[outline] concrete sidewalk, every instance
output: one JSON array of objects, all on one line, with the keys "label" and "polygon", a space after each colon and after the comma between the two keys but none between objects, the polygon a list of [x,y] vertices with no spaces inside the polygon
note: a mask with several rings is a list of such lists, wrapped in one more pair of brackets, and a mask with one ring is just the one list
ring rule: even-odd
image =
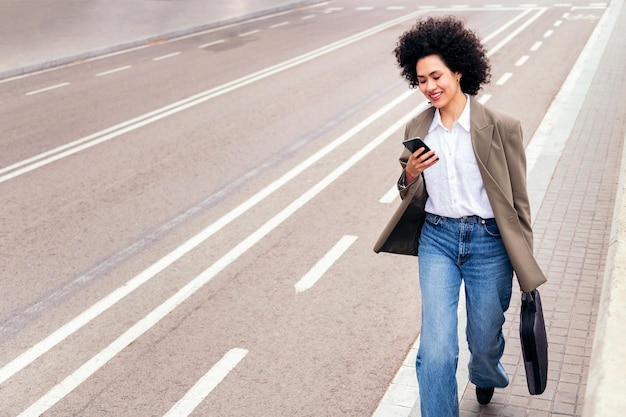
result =
[{"label": "concrete sidewalk", "polygon": [[179,1],[113,0],[58,1],[40,0],[2,0],[0,4],[0,50],[2,54],[0,61],[0,79],[48,68],[120,50],[158,40],[171,38],[227,24],[320,2],[319,0],[244,0],[222,1],[191,0]]},{"label": "concrete sidewalk", "polygon": [[[534,207],[535,253],[549,280],[541,289],[549,343],[549,380],[547,390],[540,396],[529,396],[519,342],[519,296],[514,295],[505,330],[508,343],[503,361],[511,376],[511,385],[503,390],[497,390],[491,404],[482,407],[477,403],[474,386],[470,384],[461,401],[461,416],[530,416],[534,417],[557,416],[614,417],[626,413],[626,350],[623,342],[626,296],[624,291],[626,255],[626,208],[623,194],[626,178],[625,145],[626,123],[626,39],[622,28],[626,26],[626,8],[623,0],[613,0],[610,4],[529,146],[529,191],[535,195],[543,182],[547,183],[541,207]],[[561,145],[558,155],[549,154]],[[550,159],[556,164],[551,170]]]}]

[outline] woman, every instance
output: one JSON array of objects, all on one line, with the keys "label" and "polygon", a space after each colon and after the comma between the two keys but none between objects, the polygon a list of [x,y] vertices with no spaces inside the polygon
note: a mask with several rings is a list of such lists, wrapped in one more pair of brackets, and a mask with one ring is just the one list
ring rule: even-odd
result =
[{"label": "woman", "polygon": [[546,280],[533,256],[530,211],[526,185],[526,164],[520,123],[516,119],[480,104],[474,97],[490,76],[490,67],[485,50],[475,33],[464,27],[463,22],[452,17],[433,17],[419,21],[401,36],[394,52],[403,76],[413,88],[418,87],[432,105],[406,125],[405,138],[421,137],[432,151],[424,152],[422,147],[411,153],[406,149],[399,159],[404,170],[397,184],[403,201],[374,248],[376,252],[381,251],[419,255],[419,277],[422,301],[422,322],[416,368],[420,392],[422,417],[450,417],[459,415],[457,384],[455,376],[458,356],[457,309],[461,280],[465,285],[467,320],[466,334],[470,351],[469,378],[476,387],[477,400],[483,405],[490,402],[495,388],[507,387],[509,378],[500,361],[504,350],[502,327],[511,296],[513,271],[517,276],[522,291],[530,292]]}]

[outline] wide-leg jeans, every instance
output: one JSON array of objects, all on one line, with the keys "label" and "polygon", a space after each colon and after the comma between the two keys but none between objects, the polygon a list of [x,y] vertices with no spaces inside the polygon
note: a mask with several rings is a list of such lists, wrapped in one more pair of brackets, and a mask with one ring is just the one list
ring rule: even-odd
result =
[{"label": "wide-leg jeans", "polygon": [[506,387],[510,380],[500,361],[504,350],[504,338],[502,330],[511,295],[513,270],[494,219],[483,219],[476,216],[454,219],[439,216],[428,213],[422,230],[418,255],[420,284],[422,303],[422,320],[419,346],[416,365],[420,396],[422,417],[459,417],[459,410],[456,373],[459,350],[457,332],[458,321],[457,312],[461,281],[465,283],[467,320],[466,335],[470,354],[469,369],[469,380],[479,388]]}]

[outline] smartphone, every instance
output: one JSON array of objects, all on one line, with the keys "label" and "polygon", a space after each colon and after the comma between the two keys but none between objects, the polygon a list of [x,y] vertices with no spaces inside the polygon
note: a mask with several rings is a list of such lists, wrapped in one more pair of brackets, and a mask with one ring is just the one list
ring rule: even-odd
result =
[{"label": "smartphone", "polygon": [[421,138],[417,137],[403,141],[404,146],[412,153],[416,151],[420,148],[424,148],[424,151],[422,153],[430,152],[428,151],[432,150],[425,144]]}]

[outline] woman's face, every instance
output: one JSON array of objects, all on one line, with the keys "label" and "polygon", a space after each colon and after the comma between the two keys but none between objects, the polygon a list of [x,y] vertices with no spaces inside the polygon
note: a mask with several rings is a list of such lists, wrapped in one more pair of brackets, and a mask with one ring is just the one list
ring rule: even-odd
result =
[{"label": "woman's face", "polygon": [[450,102],[463,96],[459,81],[460,81],[461,73],[452,72],[438,55],[430,55],[418,60],[416,67],[418,81],[420,90],[433,106],[439,109],[445,108]]}]

